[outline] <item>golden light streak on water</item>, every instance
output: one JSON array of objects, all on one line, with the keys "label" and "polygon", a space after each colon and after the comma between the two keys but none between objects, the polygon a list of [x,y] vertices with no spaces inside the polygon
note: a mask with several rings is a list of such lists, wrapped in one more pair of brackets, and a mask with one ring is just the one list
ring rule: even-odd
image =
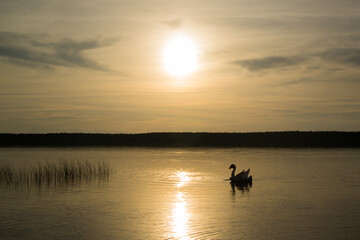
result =
[{"label": "golden light streak on water", "polygon": [[174,233],[174,237],[178,239],[188,239],[187,234],[187,230],[186,228],[189,217],[189,214],[186,207],[187,202],[183,195],[183,193],[179,192],[176,196],[176,201],[174,204],[172,211],[173,219],[172,226]]},{"label": "golden light streak on water", "polygon": [[177,183],[177,187],[180,188],[187,184],[191,181],[191,177],[189,176],[192,175],[188,172],[182,171],[180,171],[176,173],[176,175],[178,179],[179,182]]},{"label": "golden light streak on water", "polygon": [[[190,216],[187,209],[187,202],[185,197],[183,193],[179,191],[175,197],[175,199],[171,213],[172,214],[171,219],[172,217],[171,227],[173,231],[172,236],[173,237],[177,239],[189,239],[187,229],[188,221]],[[180,170],[175,173],[175,175],[177,179],[176,187],[178,188],[182,188],[192,180],[191,175],[191,173],[184,171]]]}]

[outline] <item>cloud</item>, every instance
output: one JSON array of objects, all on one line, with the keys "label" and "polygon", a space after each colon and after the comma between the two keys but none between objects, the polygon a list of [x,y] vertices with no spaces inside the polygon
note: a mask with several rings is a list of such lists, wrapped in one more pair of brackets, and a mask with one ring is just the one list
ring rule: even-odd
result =
[{"label": "cloud", "polygon": [[320,33],[327,35],[330,33],[346,33],[342,36],[348,38],[349,33],[357,33],[360,22],[360,16],[342,16],[344,15],[336,16],[331,14],[329,15],[326,14],[322,15],[309,13],[305,15],[301,14],[289,14],[280,16],[272,14],[268,12],[268,14],[262,14],[258,16],[255,15],[251,16],[239,16],[240,14],[235,17],[226,16],[222,16],[218,18],[211,19],[207,19],[206,23],[211,24],[216,24],[225,25],[236,29],[256,31],[271,31],[273,35],[274,33],[281,34],[280,32],[288,34],[294,34],[298,35],[311,34],[315,32],[319,35]]},{"label": "cloud", "polygon": [[336,49],[331,49],[324,52],[320,54],[320,56],[323,60],[335,62],[353,67],[359,67],[360,65],[360,48],[334,48]]},{"label": "cloud", "polygon": [[329,71],[338,71],[343,70],[342,66],[359,67],[360,65],[360,48],[332,48],[325,51],[318,53],[311,54],[305,57],[300,55],[296,56],[289,57],[283,56],[272,56],[261,58],[255,59],[251,59],[239,60],[232,62],[235,64],[243,67],[251,71],[260,71],[262,70],[279,68],[293,66],[300,64],[307,60],[311,59],[315,57],[320,57],[323,61],[330,62],[334,62],[340,65],[336,68],[326,68],[318,65],[312,67],[308,65],[308,71],[323,69]]},{"label": "cloud", "polygon": [[70,39],[65,39],[55,42],[37,40],[45,37],[37,35],[30,35],[8,32],[0,32],[0,57],[4,58],[7,62],[18,65],[32,67],[36,67],[51,68],[55,66],[72,67],[78,67],[105,71],[109,71],[107,68],[99,64],[95,61],[83,55],[83,51],[104,47],[112,44],[115,40],[107,40],[103,41],[92,39],[77,41]]},{"label": "cloud", "polygon": [[181,27],[182,23],[182,20],[180,19],[172,19],[174,20],[163,21],[162,23],[169,26],[170,27],[174,28],[178,28]]},{"label": "cloud", "polygon": [[260,71],[266,69],[278,68],[291,66],[296,65],[304,61],[305,60],[299,57],[292,57],[294,58],[279,56],[271,56],[269,57],[261,58],[257,59],[239,60],[234,62],[234,64],[239,65],[251,71]]}]

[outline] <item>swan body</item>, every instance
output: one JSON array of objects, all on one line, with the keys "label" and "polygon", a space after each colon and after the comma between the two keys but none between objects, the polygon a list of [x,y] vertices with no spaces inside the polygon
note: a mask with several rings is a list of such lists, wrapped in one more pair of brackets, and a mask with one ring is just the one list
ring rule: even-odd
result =
[{"label": "swan body", "polygon": [[250,169],[249,169],[246,171],[244,171],[244,170],[236,175],[235,176],[236,166],[235,164],[231,164],[229,168],[229,169],[233,169],[232,173],[231,174],[230,180],[231,182],[248,183],[252,182],[252,176],[249,176]]}]

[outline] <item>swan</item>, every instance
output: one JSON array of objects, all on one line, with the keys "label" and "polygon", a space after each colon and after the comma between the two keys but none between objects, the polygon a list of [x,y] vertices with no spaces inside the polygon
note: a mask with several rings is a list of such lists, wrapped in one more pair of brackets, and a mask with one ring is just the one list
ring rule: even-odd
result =
[{"label": "swan", "polygon": [[250,168],[246,171],[244,171],[244,170],[236,175],[235,176],[236,166],[235,164],[231,164],[229,168],[230,169],[232,168],[233,170],[231,174],[230,180],[233,182],[252,182],[252,176],[249,177]]}]

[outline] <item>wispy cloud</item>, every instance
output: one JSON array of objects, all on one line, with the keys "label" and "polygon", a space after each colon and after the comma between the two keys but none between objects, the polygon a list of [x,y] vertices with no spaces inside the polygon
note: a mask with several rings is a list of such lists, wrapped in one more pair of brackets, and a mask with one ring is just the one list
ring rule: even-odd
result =
[{"label": "wispy cloud", "polygon": [[[359,119],[360,117],[360,111],[355,110],[351,111],[340,111],[342,110],[334,111],[321,111],[314,109],[305,111],[293,109],[272,109],[271,111],[275,114],[279,115],[297,117],[295,118],[304,117],[320,117],[324,118],[333,117],[342,118],[355,119]],[[348,105],[343,104],[344,108]]]},{"label": "wispy cloud", "polygon": [[324,15],[313,14],[309,13],[302,16],[299,14],[275,15],[269,12],[266,13],[259,16],[240,16],[240,14],[234,17],[228,16],[224,16],[214,19],[207,20],[207,23],[224,25],[243,30],[246,29],[253,31],[258,30],[275,32],[279,34],[280,32],[298,34],[303,34],[316,32],[326,34],[332,32],[344,32],[348,33],[351,32],[356,33],[360,22],[360,17],[351,15],[345,16],[336,16],[332,14],[325,13]]},{"label": "wispy cloud", "polygon": [[176,19],[169,20],[167,21],[163,21],[162,23],[169,26],[169,27],[173,28],[177,28],[181,27],[182,23],[182,19],[178,18]]},{"label": "wispy cloud", "polygon": [[239,65],[251,71],[260,71],[266,69],[278,68],[291,66],[296,65],[304,61],[304,59],[299,57],[293,57],[275,56],[272,56],[268,57],[255,59],[239,60],[234,62],[234,64]]},{"label": "wispy cloud", "polygon": [[71,39],[65,39],[58,41],[40,41],[44,38],[40,36],[30,35],[8,32],[0,32],[0,55],[4,60],[13,64],[24,66],[50,68],[55,66],[72,67],[79,67],[104,71],[108,71],[110,70],[95,61],[83,55],[83,51],[104,47],[112,44],[115,40],[104,40],[90,39],[79,41]]},{"label": "wispy cloud", "polygon": [[336,68],[329,68],[329,66],[323,66],[319,65],[313,66],[309,65],[307,69],[310,71],[315,70],[323,69],[329,71],[336,71],[343,70],[344,65],[345,66],[358,68],[360,65],[360,48],[330,48],[324,51],[310,54],[306,55],[284,56],[270,56],[262,58],[238,60],[233,62],[236,65],[241,66],[249,70],[254,72],[259,71],[270,69],[274,69],[293,66],[301,64],[308,60],[319,57],[324,62],[330,62],[337,63],[338,67]]},{"label": "wispy cloud", "polygon": [[320,54],[320,56],[323,60],[336,62],[342,64],[347,65],[353,67],[359,67],[360,65],[360,48],[337,48],[333,49],[330,49]]}]

